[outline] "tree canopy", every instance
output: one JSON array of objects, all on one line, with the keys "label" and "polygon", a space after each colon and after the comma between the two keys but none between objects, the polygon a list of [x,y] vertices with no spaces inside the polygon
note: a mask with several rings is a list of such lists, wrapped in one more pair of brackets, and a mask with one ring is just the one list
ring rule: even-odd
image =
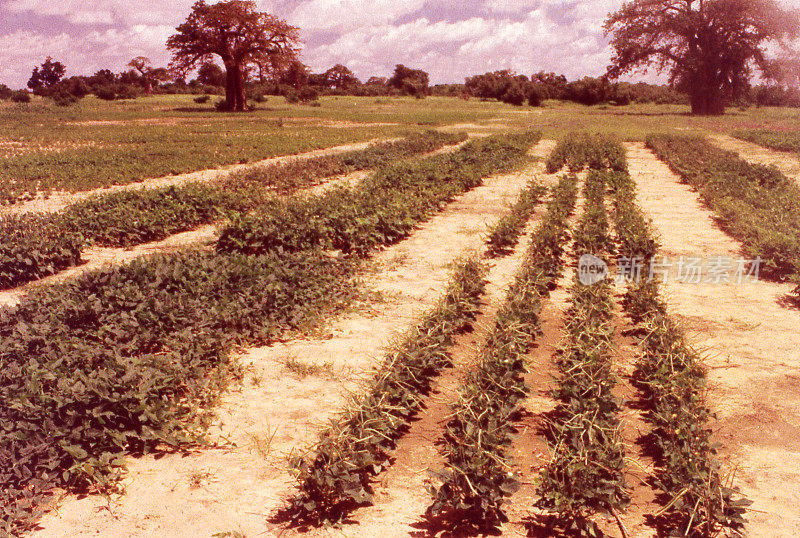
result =
[{"label": "tree canopy", "polygon": [[229,110],[246,110],[244,82],[250,69],[257,69],[262,76],[265,72],[279,70],[298,55],[299,29],[270,14],[256,11],[256,3],[248,0],[229,0],[210,5],[200,0],[194,4],[186,21],[177,28],[177,33],[168,39],[167,44],[173,55],[171,67],[182,74],[198,65],[211,61],[215,55],[221,58],[226,70],[226,105]]},{"label": "tree canopy", "polygon": [[398,89],[404,93],[420,97],[424,96],[428,92],[429,76],[427,72],[417,69],[411,69],[401,64],[397,64],[393,76],[388,80],[387,85]]},{"label": "tree canopy", "polygon": [[776,77],[777,64],[766,55],[768,45],[777,44],[789,50],[786,43],[800,35],[800,15],[784,10],[773,0],[634,0],[624,4],[620,10],[609,15],[604,26],[615,52],[607,74],[612,78],[653,66],[660,72],[668,70],[671,82],[690,95],[693,114],[724,114],[725,105],[749,87],[749,81],[756,69],[764,78]]},{"label": "tree canopy", "polygon": [[34,69],[27,85],[31,89],[36,92],[45,88],[49,88],[58,84],[64,76],[66,69],[62,62],[54,61],[49,55],[41,66]]}]

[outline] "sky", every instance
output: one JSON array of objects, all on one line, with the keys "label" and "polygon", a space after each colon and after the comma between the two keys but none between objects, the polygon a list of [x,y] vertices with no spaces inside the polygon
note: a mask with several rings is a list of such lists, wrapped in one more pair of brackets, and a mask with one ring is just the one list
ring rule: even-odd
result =
[{"label": "sky", "polygon": [[[303,44],[302,60],[317,73],[341,62],[364,81],[371,76],[390,76],[397,63],[429,72],[432,83],[463,82],[465,76],[507,68],[526,75],[542,70],[565,74],[569,79],[603,74],[612,53],[601,28],[607,14],[619,8],[624,0],[257,0],[259,10],[269,12],[300,28]],[[89,75],[104,67],[120,73],[135,56],[148,56],[155,66],[167,66],[170,57],[164,43],[189,13],[194,0],[69,0],[0,0],[0,82],[17,89],[25,86],[32,70],[49,55],[67,66],[67,75]],[[798,4],[800,0],[783,0]]]}]

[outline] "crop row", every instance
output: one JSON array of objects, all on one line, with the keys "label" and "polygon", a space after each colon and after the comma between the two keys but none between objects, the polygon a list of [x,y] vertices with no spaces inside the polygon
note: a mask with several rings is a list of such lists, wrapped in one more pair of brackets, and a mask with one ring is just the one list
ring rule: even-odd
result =
[{"label": "crop row", "polygon": [[[556,355],[556,365],[560,374],[552,394],[557,403],[548,425],[547,437],[553,452],[553,458],[544,470],[539,487],[539,507],[556,512],[566,528],[589,536],[598,529],[588,517],[595,511],[613,512],[626,506],[629,501],[624,478],[624,448],[619,432],[619,407],[612,393],[616,380],[612,370],[612,342],[614,330],[612,325],[613,297],[610,280],[604,279],[594,282],[585,280],[591,273],[580,273],[585,267],[579,266],[570,289],[570,307],[564,316],[568,342]],[[611,246],[605,200],[608,171],[591,170],[586,179],[584,211],[574,235],[575,258],[588,254],[607,260]]]},{"label": "crop row", "polygon": [[[53,488],[73,490],[113,486],[126,453],[147,453],[155,448],[202,441],[204,410],[239,368],[227,353],[236,346],[267,342],[321,322],[325,315],[342,307],[353,295],[352,277],[359,267],[357,258],[346,256],[333,259],[312,248],[296,252],[268,252],[255,256],[190,250],[133,261],[128,265],[91,272],[70,282],[34,291],[17,307],[0,311],[0,523],[12,532],[30,525]],[[484,173],[508,166],[508,160],[495,161],[495,153],[482,153],[473,157]],[[519,161],[527,149],[514,144],[515,151],[502,154]],[[422,161],[414,165],[426,170],[429,166]]]},{"label": "crop row", "polygon": [[277,203],[267,211],[237,216],[221,233],[217,246],[219,252],[260,253],[274,251],[289,252],[320,247],[324,249],[361,254],[381,245],[387,245],[404,238],[418,221],[439,210],[456,196],[481,184],[484,177],[491,173],[511,170],[525,162],[527,148],[539,140],[541,134],[537,132],[470,141],[456,152],[437,156],[419,163],[394,165],[383,169],[354,188],[334,188],[319,196],[306,199],[292,199]]},{"label": "crop row", "polygon": [[617,143],[604,135],[585,132],[572,132],[560,140],[547,159],[546,166],[548,173],[555,173],[566,165],[572,172],[577,172],[587,166],[591,169],[600,169],[610,168],[614,170],[624,169],[625,156],[623,148]]},{"label": "crop row", "polygon": [[756,130],[738,131],[733,135],[737,138],[779,151],[790,152],[800,155],[800,135],[795,131],[778,131]]},{"label": "crop row", "polygon": [[459,526],[475,525],[481,528],[491,527],[506,519],[502,508],[503,500],[516,490],[518,483],[509,471],[506,453],[520,410],[519,403],[526,395],[524,358],[541,329],[539,317],[542,305],[563,270],[563,245],[568,235],[568,218],[573,210],[577,194],[577,177],[570,175],[563,177],[555,188],[544,219],[534,233],[521,266],[496,317],[493,329],[481,351],[478,368],[464,380],[443,437],[444,443],[445,468],[439,475],[443,485],[433,491],[434,501],[427,511],[429,517],[446,519]]},{"label": "crop row", "polygon": [[507,253],[514,249],[528,222],[548,189],[533,179],[521,193],[509,212],[504,215],[491,229],[487,240],[489,256],[494,257]]},{"label": "crop row", "polygon": [[308,454],[295,458],[293,462],[298,478],[299,492],[292,500],[286,514],[292,522],[317,525],[327,522],[338,522],[356,507],[370,502],[372,497],[371,478],[389,466],[390,454],[398,439],[422,407],[422,398],[429,393],[433,379],[445,368],[451,366],[450,348],[456,335],[469,329],[480,309],[480,301],[484,293],[486,267],[474,259],[462,264],[453,275],[449,288],[435,309],[407,333],[396,349],[388,354],[367,383],[365,391],[351,400],[345,409],[322,434],[318,443]]},{"label": "crop row", "polygon": [[160,189],[143,189],[96,196],[72,205],[60,214],[12,216],[0,219],[0,289],[11,287],[55,273],[80,262],[80,253],[85,243],[111,247],[127,247],[157,240],[219,220],[234,212],[247,212],[269,205],[275,191],[283,193],[312,185],[324,178],[354,171],[383,166],[392,161],[431,151],[466,139],[464,134],[451,135],[431,131],[398,141],[372,145],[366,149],[285,164],[249,169],[210,183],[185,185]]},{"label": "crop row", "polygon": [[[647,420],[652,424],[657,465],[654,483],[664,494],[664,510],[658,519],[665,535],[675,535],[704,537],[716,535],[723,526],[738,533],[743,530],[745,508],[750,502],[739,497],[737,491],[724,485],[714,455],[709,422],[712,417],[704,399],[706,375],[699,358],[688,344],[681,328],[668,316],[666,303],[660,298],[658,281],[646,280],[629,284],[625,298],[625,309],[639,329],[642,353],[636,366],[635,382],[648,406]],[[635,203],[636,195],[635,185],[629,175],[625,172],[616,175],[613,182],[614,214],[621,256],[639,259],[646,267],[659,249],[652,226]]]},{"label": "crop row", "polygon": [[748,163],[733,153],[718,149],[703,139],[662,135],[650,135],[647,140],[648,146],[684,180],[699,191],[703,199],[718,215],[726,231],[743,243],[745,254],[755,259],[759,256],[765,263],[761,270],[771,276],[781,278],[791,276],[798,282],[797,292],[800,293],[800,187],[776,169]]}]

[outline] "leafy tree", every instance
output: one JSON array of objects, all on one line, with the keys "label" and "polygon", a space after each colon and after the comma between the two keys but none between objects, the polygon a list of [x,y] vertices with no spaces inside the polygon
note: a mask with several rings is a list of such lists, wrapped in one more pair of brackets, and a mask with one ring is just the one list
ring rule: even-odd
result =
[{"label": "leafy tree", "polygon": [[117,80],[117,76],[113,72],[108,69],[103,69],[98,71],[88,79],[88,84],[94,88],[109,86],[115,84]]},{"label": "leafy tree", "polygon": [[310,71],[308,67],[299,60],[295,59],[288,65],[280,77],[280,83],[289,85],[295,88],[301,88],[309,83]]},{"label": "leafy tree", "polygon": [[331,88],[341,89],[353,86],[357,86],[361,84],[359,80],[351,70],[342,64],[336,64],[336,65],[327,70],[324,75],[325,85]]},{"label": "leafy tree", "polygon": [[168,38],[167,47],[173,52],[172,65],[177,72],[184,73],[198,64],[210,61],[215,55],[221,58],[226,70],[226,94],[225,109],[240,111],[247,109],[244,87],[245,77],[248,69],[257,68],[263,75],[264,69],[275,69],[277,60],[281,64],[297,57],[299,40],[299,29],[269,14],[256,11],[256,2],[248,0],[229,0],[210,5],[200,0],[193,5],[192,10],[186,21],[177,28],[177,33]]},{"label": "leafy tree", "polygon": [[42,65],[34,69],[30,78],[27,84],[28,87],[35,92],[54,86],[63,78],[66,70],[64,65],[56,60],[55,63],[49,55]]},{"label": "leafy tree", "polygon": [[393,76],[387,82],[388,86],[396,88],[405,94],[420,97],[424,96],[427,92],[429,83],[429,75],[424,71],[417,69],[410,69],[401,64],[397,64]]},{"label": "leafy tree", "polygon": [[800,36],[800,14],[784,10],[773,0],[634,0],[624,4],[620,10],[609,15],[605,23],[606,34],[610,36],[615,53],[607,75],[616,78],[626,73],[654,66],[660,72],[668,69],[671,83],[690,94],[693,115],[723,115],[727,103],[739,96],[749,87],[749,80],[755,68],[765,77],[775,77],[776,64],[767,58],[766,47],[775,42],[788,49],[787,42]]},{"label": "leafy tree", "polygon": [[205,85],[214,86],[225,86],[226,75],[224,71],[216,64],[212,62],[207,62],[202,64],[198,70],[198,74],[197,81]]},{"label": "leafy tree", "polygon": [[154,68],[148,58],[143,56],[139,56],[131,60],[128,65],[138,72],[140,80],[145,89],[145,93],[149,95],[152,93],[153,86],[166,81],[170,78],[168,71],[164,68]]}]

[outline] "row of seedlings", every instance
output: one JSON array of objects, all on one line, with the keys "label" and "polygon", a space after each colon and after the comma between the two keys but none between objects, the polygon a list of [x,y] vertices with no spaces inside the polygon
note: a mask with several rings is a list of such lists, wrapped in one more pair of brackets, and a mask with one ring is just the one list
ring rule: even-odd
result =
[{"label": "row of seedlings", "polygon": [[[598,525],[589,517],[598,512],[615,514],[630,502],[624,479],[624,446],[620,433],[619,406],[612,393],[616,380],[612,371],[613,307],[613,289],[610,281],[599,272],[599,279],[587,271],[588,265],[606,263],[613,247],[610,236],[605,201],[608,171],[592,169],[586,178],[584,212],[574,235],[574,251],[576,258],[581,258],[570,289],[570,307],[565,314],[566,344],[554,357],[560,375],[552,394],[557,403],[548,423],[546,434],[554,456],[542,473],[538,489],[539,495],[538,507],[555,513],[555,525],[582,536],[602,535]],[[589,262],[584,258],[588,254],[598,260]]]},{"label": "row of seedlings", "polygon": [[506,214],[489,230],[487,255],[491,257],[497,257],[511,252],[516,246],[528,222],[541,202],[543,197],[547,192],[547,188],[535,180],[531,180],[527,186],[520,194],[514,204]]},{"label": "row of seedlings", "polygon": [[[668,314],[666,304],[660,296],[658,280],[645,279],[629,283],[625,297],[625,307],[628,314],[637,325],[641,336],[641,355],[637,364],[635,382],[649,408],[646,417],[653,426],[652,436],[657,462],[654,485],[662,491],[663,512],[657,518],[664,536],[706,537],[718,535],[724,527],[736,534],[743,533],[745,511],[750,502],[739,495],[737,490],[725,485],[716,461],[709,422],[713,417],[705,401],[706,375],[700,358],[687,342],[682,329]],[[626,171],[613,176],[614,219],[620,246],[619,254],[648,268],[658,249],[658,243],[650,223],[637,205],[635,185]]]},{"label": "row of seedlings", "polygon": [[372,498],[371,479],[389,466],[391,453],[400,437],[422,407],[423,399],[430,391],[432,382],[442,369],[452,366],[450,351],[456,335],[470,329],[481,308],[481,299],[485,292],[487,266],[475,260],[468,260],[455,271],[448,289],[437,306],[406,334],[402,342],[384,358],[358,396],[353,397],[341,414],[335,418],[322,434],[318,443],[307,454],[295,458],[292,463],[298,480],[298,492],[281,516],[296,525],[316,525],[339,522],[356,508],[370,503]]},{"label": "row of seedlings", "polygon": [[465,134],[447,134],[430,131],[396,141],[371,145],[363,150],[270,166],[247,169],[210,183],[194,183],[157,189],[130,190],[95,196],[71,205],[65,210],[56,214],[29,214],[0,218],[0,289],[6,289],[48,276],[80,263],[82,250],[88,244],[106,247],[129,247],[147,242],[160,240],[174,234],[219,221],[234,212],[247,212],[269,205],[275,192],[284,193],[311,186],[326,178],[346,173],[385,166],[391,162],[422,154],[465,140]]},{"label": "row of seedlings", "polygon": [[383,169],[354,188],[342,187],[332,189],[319,196],[278,202],[267,211],[235,217],[221,233],[216,247],[220,252],[252,254],[273,251],[289,252],[314,248],[338,251],[347,254],[362,255],[380,246],[391,244],[406,237],[418,222],[439,211],[457,196],[482,184],[484,177],[494,173],[510,171],[528,162],[527,149],[541,138],[541,132],[528,132],[470,141],[457,151],[446,155],[439,155],[421,162],[397,164]]},{"label": "row of seedlings", "polygon": [[800,186],[775,168],[748,163],[734,153],[717,148],[704,139],[669,135],[652,135],[647,138],[647,145],[685,181],[697,189],[703,199],[718,216],[726,232],[743,243],[743,253],[752,259],[760,258],[764,262],[760,268],[763,274],[777,279],[792,278],[798,285],[796,292],[800,297]]},{"label": "row of seedlings", "polygon": [[555,173],[566,165],[570,171],[577,172],[588,166],[591,169],[601,170],[607,168],[614,170],[624,170],[625,162],[624,149],[612,139],[599,133],[591,133],[583,131],[570,133],[561,139],[548,157],[546,167],[548,173]]},{"label": "row of seedlings", "polygon": [[443,485],[432,490],[434,501],[427,511],[428,518],[443,519],[465,531],[493,528],[506,519],[502,507],[504,500],[517,489],[518,483],[510,473],[506,453],[520,410],[519,403],[526,395],[524,357],[531,348],[540,329],[539,316],[542,306],[563,270],[563,246],[568,239],[568,219],[574,208],[577,196],[577,177],[571,174],[563,176],[553,191],[543,222],[534,231],[523,262],[496,318],[495,324],[480,353],[478,368],[465,379],[459,390],[459,398],[452,408],[452,417],[446,425],[443,453],[446,459],[445,468],[439,475]]},{"label": "row of seedlings", "polygon": [[[0,529],[16,534],[33,525],[56,488],[74,491],[114,487],[124,464],[123,455],[202,441],[208,406],[240,369],[229,352],[237,346],[269,343],[294,331],[310,328],[348,303],[357,293],[352,281],[361,266],[358,256],[327,257],[315,244],[296,251],[270,250],[259,253],[223,253],[194,249],[136,260],[129,264],[86,273],[75,280],[35,290],[17,306],[0,310]],[[455,195],[480,182],[480,177],[524,162],[527,146],[516,138],[509,142],[489,140],[464,148],[455,161],[463,166],[455,170],[449,167],[436,172],[427,160],[405,166],[400,188],[425,193],[430,181],[443,184],[435,192],[436,208],[403,210],[401,196],[395,201],[404,226],[428,217]],[[353,237],[355,251],[364,252],[397,237],[373,241],[378,229],[371,235]],[[386,171],[379,175],[391,184]]]}]

